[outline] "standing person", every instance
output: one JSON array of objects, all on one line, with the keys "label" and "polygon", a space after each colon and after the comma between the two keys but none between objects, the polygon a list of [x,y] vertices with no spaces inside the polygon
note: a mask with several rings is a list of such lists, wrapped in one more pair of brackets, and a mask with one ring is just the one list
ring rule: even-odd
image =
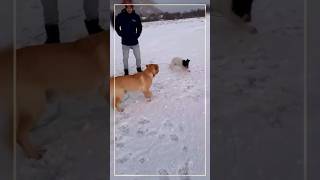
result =
[{"label": "standing person", "polygon": [[141,64],[140,49],[138,39],[140,37],[142,30],[142,25],[141,20],[139,15],[135,13],[134,8],[134,6],[130,4],[129,5],[127,4],[123,10],[116,16],[115,23],[115,29],[118,35],[121,37],[122,41],[123,62],[124,66],[124,71],[125,75],[129,75],[128,66],[129,50],[132,49],[136,60],[137,71],[142,72],[141,68]]},{"label": "standing person", "polygon": [[[44,17],[46,34],[47,35],[47,39],[45,43],[59,43],[60,41],[59,24],[58,1],[57,3],[58,0],[41,0],[41,1],[43,8]],[[99,24],[99,17],[98,8],[99,4],[98,0],[83,0],[83,7],[85,14],[86,18],[84,22],[87,30],[89,34],[94,34],[103,31]]]}]

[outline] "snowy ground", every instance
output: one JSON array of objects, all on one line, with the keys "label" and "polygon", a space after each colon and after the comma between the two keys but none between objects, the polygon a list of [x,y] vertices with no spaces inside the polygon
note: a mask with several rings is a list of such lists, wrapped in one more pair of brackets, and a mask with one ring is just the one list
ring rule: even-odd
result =
[{"label": "snowy ground", "polygon": [[255,0],[253,8],[253,23],[258,29],[259,33],[255,35],[240,32],[223,18],[215,17],[213,26],[213,85],[214,129],[210,129],[214,134],[214,150],[215,167],[213,172],[216,178],[229,180],[238,179],[257,179],[261,180],[278,179],[303,179],[303,109],[304,37],[304,23],[303,0],[285,0],[281,1],[263,0]]},{"label": "snowy ground", "polygon": [[[142,93],[130,93],[122,105],[126,111],[122,113],[115,113],[115,174],[133,175],[137,174],[142,175],[179,175],[177,174],[201,175],[205,174],[205,99],[209,100],[209,95],[205,96],[206,92],[208,93],[209,88],[205,89],[205,71],[210,71],[205,67],[206,62],[209,66],[209,61],[205,62],[205,18],[195,18],[183,20],[151,22],[143,24],[143,31],[139,40],[143,65],[151,63],[157,63],[160,67],[160,72],[155,78],[151,89],[154,95],[152,102],[146,102]],[[116,34],[115,43],[115,67],[112,62],[111,69],[111,75],[113,75],[113,66],[117,75],[123,74],[123,70],[121,44],[120,38]],[[172,71],[169,67],[172,58],[177,56],[191,59],[190,66],[191,73],[177,70]],[[135,60],[132,51],[129,58],[131,74],[136,72]],[[111,109],[111,115],[113,120],[113,109]],[[110,34],[113,36],[114,31]]]}]

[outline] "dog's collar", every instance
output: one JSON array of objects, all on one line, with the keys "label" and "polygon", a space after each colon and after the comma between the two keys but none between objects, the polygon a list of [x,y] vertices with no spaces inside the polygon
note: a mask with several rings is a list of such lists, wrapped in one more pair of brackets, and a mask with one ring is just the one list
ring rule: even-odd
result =
[{"label": "dog's collar", "polygon": [[155,75],[153,72],[151,72],[147,74],[152,74],[152,78],[156,76]]},{"label": "dog's collar", "polygon": [[156,73],[151,72],[153,76],[154,78],[156,74]]}]

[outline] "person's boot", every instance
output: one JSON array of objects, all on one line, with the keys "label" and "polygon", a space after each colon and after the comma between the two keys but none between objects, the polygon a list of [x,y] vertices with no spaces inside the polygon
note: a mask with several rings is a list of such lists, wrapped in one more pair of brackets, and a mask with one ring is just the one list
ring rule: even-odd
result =
[{"label": "person's boot", "polygon": [[137,67],[137,72],[142,72],[142,71],[141,67]]},{"label": "person's boot", "polygon": [[98,33],[103,31],[104,30],[100,27],[99,23],[99,19],[97,18],[98,19],[86,20],[85,21],[86,28],[89,34],[93,34]]},{"label": "person's boot", "polygon": [[128,69],[124,69],[124,73],[125,75],[129,75],[129,73]]},{"label": "person's boot", "polygon": [[45,26],[45,27],[47,38],[45,42],[46,44],[55,43],[60,43],[60,41],[59,26],[56,24],[48,24],[46,25]]}]

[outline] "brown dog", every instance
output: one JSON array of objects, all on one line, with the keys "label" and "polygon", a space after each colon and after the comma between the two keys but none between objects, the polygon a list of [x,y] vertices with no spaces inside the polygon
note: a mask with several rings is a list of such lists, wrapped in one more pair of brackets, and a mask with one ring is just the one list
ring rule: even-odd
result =
[{"label": "brown dog", "polygon": [[149,102],[151,99],[152,93],[150,90],[154,76],[159,72],[159,66],[156,64],[148,64],[150,65],[146,65],[146,69],[142,72],[132,75],[113,77],[110,80],[110,97],[113,97],[113,105],[116,110],[120,112],[124,112],[124,109],[120,108],[121,99],[122,99],[126,91],[142,91]]},{"label": "brown dog", "polygon": [[0,56],[0,148],[4,155],[0,155],[0,159],[10,158],[9,154],[13,155],[12,154],[13,150],[13,118],[12,114],[13,110],[13,52],[13,48],[9,49],[1,49]]},{"label": "brown dog", "polygon": [[37,148],[30,142],[29,133],[35,123],[39,118],[40,114],[46,110],[46,95],[48,91],[52,91],[71,94],[80,93],[88,93],[105,86],[105,82],[106,77],[109,73],[109,36],[108,32],[102,32],[70,43],[52,44],[48,44],[28,47],[16,50],[16,92],[17,114],[16,118],[17,122],[17,141],[28,157],[36,159],[41,159],[43,151],[39,148]]}]

